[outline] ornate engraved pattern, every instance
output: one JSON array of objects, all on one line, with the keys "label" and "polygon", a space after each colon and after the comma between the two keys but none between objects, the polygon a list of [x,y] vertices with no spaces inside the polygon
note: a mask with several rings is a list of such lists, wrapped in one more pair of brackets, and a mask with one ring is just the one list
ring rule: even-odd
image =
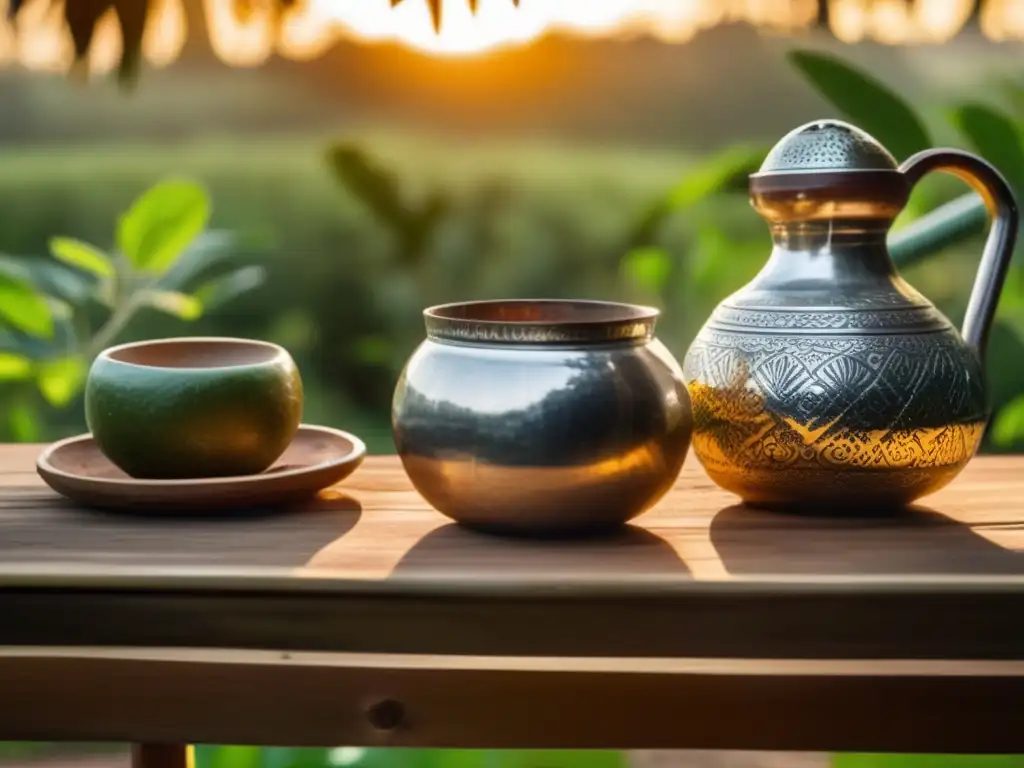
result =
[{"label": "ornate engraved pattern", "polygon": [[[851,297],[834,291],[822,291],[815,295],[816,301],[806,306],[804,310],[841,311],[892,308],[897,309],[912,307],[917,308],[926,307],[935,312],[931,304],[914,288],[899,277],[894,277],[892,281],[875,290],[861,290]],[[767,308],[793,309],[793,296],[787,292],[770,290],[755,290],[744,288],[725,299],[720,306],[747,311],[762,311]]]},{"label": "ornate engraved pattern", "polygon": [[600,343],[649,339],[653,337],[653,321],[626,321],[620,322],[564,324],[555,323],[545,324],[486,322],[427,317],[426,324],[428,337],[435,339],[481,343],[520,344],[555,344]]},{"label": "ornate engraved pattern", "polygon": [[833,495],[841,485],[851,497],[905,503],[946,484],[976,452],[988,415],[980,364],[953,329],[917,334],[881,334],[857,336],[746,333],[721,330],[708,324],[691,347],[683,366],[694,410],[694,451],[718,483],[749,500],[785,500]]},{"label": "ornate engraved pattern", "polygon": [[775,145],[762,164],[760,173],[776,172],[857,170],[869,169],[896,170],[897,164],[891,154],[872,137],[854,126],[835,120],[819,120],[794,129]]},{"label": "ornate engraved pattern", "polygon": [[880,311],[830,311],[799,309],[795,310],[769,310],[761,311],[722,305],[715,312],[709,322],[710,326],[726,329],[730,326],[755,329],[774,329],[819,331],[824,330],[883,330],[917,332],[923,330],[936,330],[949,327],[948,322],[932,306],[909,307]]}]

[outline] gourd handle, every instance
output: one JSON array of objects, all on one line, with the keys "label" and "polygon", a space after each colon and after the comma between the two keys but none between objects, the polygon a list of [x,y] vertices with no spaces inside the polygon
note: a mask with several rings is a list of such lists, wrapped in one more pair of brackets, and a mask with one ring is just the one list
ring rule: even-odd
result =
[{"label": "gourd handle", "polygon": [[968,183],[982,198],[992,220],[962,326],[962,336],[969,347],[983,360],[988,338],[1015,246],[1019,225],[1019,211],[1012,189],[1000,172],[985,160],[971,153],[952,149],[933,149],[919,152],[908,159],[899,167],[911,188],[924,176],[933,171],[950,173]]}]

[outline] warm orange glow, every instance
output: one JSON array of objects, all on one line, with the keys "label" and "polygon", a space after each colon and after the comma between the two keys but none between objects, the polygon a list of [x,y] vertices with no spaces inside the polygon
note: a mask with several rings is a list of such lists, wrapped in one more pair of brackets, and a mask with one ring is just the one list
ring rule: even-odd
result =
[{"label": "warm orange glow", "polygon": [[998,41],[1024,39],[1024,5],[1018,0],[989,0],[982,6],[981,19],[981,28],[984,34],[991,39]]},{"label": "warm orange glow", "polygon": [[104,14],[97,25],[93,42],[89,55],[89,65],[90,71],[98,73],[106,73],[112,71],[117,65],[122,53],[122,46],[118,21],[115,12],[111,9]]},{"label": "warm orange glow", "polygon": [[173,63],[178,57],[186,41],[188,32],[184,8],[181,0],[158,0],[154,5],[153,16],[146,30],[143,45],[143,49],[151,65],[157,67],[165,67]]},{"label": "warm orange glow", "polygon": [[531,41],[548,32],[559,32],[584,36],[606,36],[643,33],[651,34],[667,41],[684,41],[701,29],[727,21],[747,21],[760,25],[787,28],[804,27],[814,20],[818,0],[742,0],[732,3],[721,0],[521,0],[518,8],[509,0],[480,0],[478,14],[472,14],[465,0],[443,0],[444,23],[440,33],[434,33],[426,3],[421,0],[408,0],[394,9],[388,0],[307,0],[307,13],[334,20],[343,34],[367,41],[394,41],[438,55],[467,55]]},{"label": "warm orange glow", "polygon": [[[973,0],[930,0],[909,5],[903,0],[830,0],[831,31],[843,42],[854,43],[868,38],[886,44],[935,44],[948,41],[962,29],[971,13]],[[1015,3],[1019,5],[1018,0],[988,0],[986,7]]]},{"label": "warm orange glow", "polygon": [[[645,33],[667,42],[685,42],[700,30],[731,21],[745,21],[763,28],[797,30],[813,24],[819,0],[521,0],[518,10],[511,0],[480,0],[478,14],[471,14],[467,0],[443,0],[444,22],[440,35],[434,32],[426,0],[407,0],[393,9],[389,0],[303,0],[283,18],[278,36],[270,13],[257,11],[243,21],[234,16],[232,0],[204,0],[212,47],[220,59],[233,66],[258,66],[276,52],[289,59],[311,59],[323,54],[339,37],[369,42],[394,42],[439,56],[467,56],[526,43],[550,32],[587,36],[627,36]],[[829,0],[832,31],[839,40],[852,43],[870,39],[889,44],[943,43],[958,34],[969,17],[974,0],[921,0],[909,5],[903,0]],[[72,54],[70,39],[60,23],[60,6],[48,0],[29,0],[19,19],[20,35],[15,41],[10,23],[5,19],[8,0],[0,0],[0,65],[15,64],[34,70],[61,71],[69,66]],[[152,66],[167,66],[177,59],[188,33],[182,0],[158,0],[144,42],[144,53]],[[987,0],[982,6],[981,29],[992,40],[1024,39],[1024,0]],[[116,18],[111,12],[101,20],[89,62],[94,71],[109,71],[119,60],[121,44]]]},{"label": "warm orange glow", "polygon": [[[28,0],[19,17],[18,30],[19,34],[12,48],[14,53],[13,60],[26,68],[47,71],[64,71],[71,63],[73,52],[71,41],[53,18],[55,6],[47,0]],[[0,6],[6,18],[7,0],[0,0]]]},{"label": "warm orange glow", "polygon": [[223,61],[234,66],[246,67],[259,65],[265,61],[272,51],[273,41],[270,13],[255,12],[246,20],[240,20],[234,14],[231,3],[205,1],[206,18],[214,51]]}]

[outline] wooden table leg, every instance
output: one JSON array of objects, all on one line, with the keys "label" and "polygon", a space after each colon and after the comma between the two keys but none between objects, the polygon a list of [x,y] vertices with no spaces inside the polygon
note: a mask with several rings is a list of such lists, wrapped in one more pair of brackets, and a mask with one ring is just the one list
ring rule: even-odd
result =
[{"label": "wooden table leg", "polygon": [[172,744],[146,744],[132,744],[132,757],[131,764],[132,768],[194,768],[193,753],[192,747],[188,745]]}]

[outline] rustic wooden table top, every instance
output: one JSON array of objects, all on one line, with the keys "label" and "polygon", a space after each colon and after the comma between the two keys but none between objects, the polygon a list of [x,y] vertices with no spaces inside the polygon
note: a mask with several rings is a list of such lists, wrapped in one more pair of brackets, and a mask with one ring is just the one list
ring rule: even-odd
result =
[{"label": "rustic wooden table top", "polygon": [[0,641],[0,737],[270,743],[849,749],[1024,750],[1024,539],[1024,458],[978,457],[955,483],[902,517],[858,520],[784,516],[748,510],[712,485],[691,457],[674,490],[654,509],[618,535],[582,542],[524,542],[476,534],[451,525],[413,492],[395,457],[371,457],[356,474],[306,507],[282,513],[153,517],[82,510],[51,492],[34,473],[38,446],[0,446]]}]

